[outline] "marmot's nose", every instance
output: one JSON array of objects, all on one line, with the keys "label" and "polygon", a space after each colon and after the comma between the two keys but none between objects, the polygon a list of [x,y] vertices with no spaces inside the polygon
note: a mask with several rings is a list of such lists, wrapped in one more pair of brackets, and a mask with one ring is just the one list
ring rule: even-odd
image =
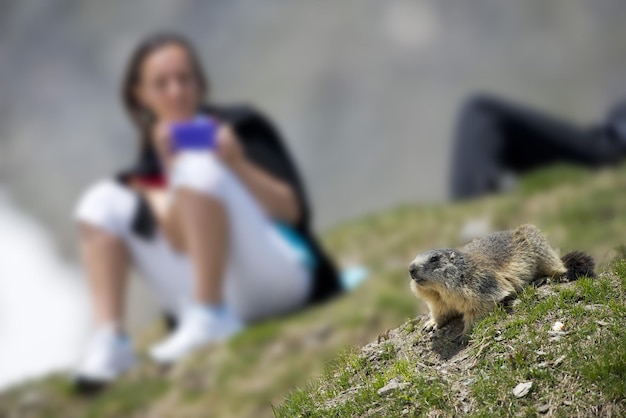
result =
[{"label": "marmot's nose", "polygon": [[418,271],[418,267],[413,263],[412,262],[409,266],[409,273],[412,278],[415,279]]}]

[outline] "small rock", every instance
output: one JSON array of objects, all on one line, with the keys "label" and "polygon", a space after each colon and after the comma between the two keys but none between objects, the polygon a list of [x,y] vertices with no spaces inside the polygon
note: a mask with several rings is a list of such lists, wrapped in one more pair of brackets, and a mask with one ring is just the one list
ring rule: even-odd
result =
[{"label": "small rock", "polygon": [[594,321],[599,325],[602,326],[606,326],[610,325],[610,323],[605,321],[599,320]]},{"label": "small rock", "polygon": [[543,405],[537,406],[537,412],[543,414],[547,413],[550,409],[550,405],[549,404],[545,404]]},{"label": "small rock", "polygon": [[553,366],[555,367],[559,365],[563,362],[566,357],[565,355],[562,355],[553,362]]},{"label": "small rock", "polygon": [[395,378],[391,380],[386,384],[386,385],[379,389],[377,393],[381,396],[385,396],[396,390],[401,389],[403,389],[409,385],[408,383],[404,382],[400,382],[396,379]]},{"label": "small rock", "polygon": [[563,404],[567,406],[571,406],[572,404],[572,402],[567,400],[565,400],[564,399]]},{"label": "small rock", "polygon": [[528,381],[530,382],[524,382],[517,385],[513,390],[513,395],[517,398],[521,398],[528,394],[533,385],[532,381]]},{"label": "small rock", "polygon": [[552,329],[554,331],[562,331],[564,327],[564,323],[560,322],[561,321],[557,321],[553,324]]},{"label": "small rock", "polygon": [[536,354],[540,356],[544,356],[548,353],[542,350],[538,350],[534,352],[536,353]]},{"label": "small rock", "polygon": [[476,238],[481,237],[491,232],[491,221],[489,217],[484,217],[482,218],[478,218],[467,221],[463,226],[460,231],[459,238],[462,243],[467,243]]}]

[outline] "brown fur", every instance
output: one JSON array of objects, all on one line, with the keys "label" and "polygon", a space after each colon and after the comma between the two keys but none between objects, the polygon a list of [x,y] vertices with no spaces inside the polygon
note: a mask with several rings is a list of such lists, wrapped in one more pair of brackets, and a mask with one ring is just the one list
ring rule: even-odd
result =
[{"label": "brown fur", "polygon": [[[540,279],[548,277],[561,279],[568,274],[568,269],[535,225],[523,225],[512,231],[497,232],[475,240],[458,250],[435,250],[418,255],[410,265],[412,279],[410,286],[415,295],[426,302],[431,316],[424,326],[427,331],[442,327],[455,317],[462,315],[464,323],[464,334],[469,333],[474,323],[479,319],[491,312],[497,303],[512,296],[526,285]],[[593,260],[589,257],[592,266],[587,271],[593,272]]]}]

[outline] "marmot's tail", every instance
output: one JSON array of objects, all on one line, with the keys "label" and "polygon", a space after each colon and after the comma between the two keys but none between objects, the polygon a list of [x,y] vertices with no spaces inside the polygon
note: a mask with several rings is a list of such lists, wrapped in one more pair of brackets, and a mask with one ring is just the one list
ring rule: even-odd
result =
[{"label": "marmot's tail", "polygon": [[561,258],[562,261],[567,269],[566,277],[568,281],[572,281],[584,276],[591,277],[595,277],[595,263],[593,259],[590,255],[580,251],[572,251]]}]

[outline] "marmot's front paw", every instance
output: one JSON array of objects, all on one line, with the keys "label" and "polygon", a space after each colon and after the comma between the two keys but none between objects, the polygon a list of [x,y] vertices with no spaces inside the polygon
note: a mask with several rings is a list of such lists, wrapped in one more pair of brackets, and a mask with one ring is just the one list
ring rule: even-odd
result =
[{"label": "marmot's front paw", "polygon": [[433,320],[432,318],[427,321],[424,324],[422,329],[427,332],[430,332],[435,330],[438,329],[438,326],[434,319]]}]

